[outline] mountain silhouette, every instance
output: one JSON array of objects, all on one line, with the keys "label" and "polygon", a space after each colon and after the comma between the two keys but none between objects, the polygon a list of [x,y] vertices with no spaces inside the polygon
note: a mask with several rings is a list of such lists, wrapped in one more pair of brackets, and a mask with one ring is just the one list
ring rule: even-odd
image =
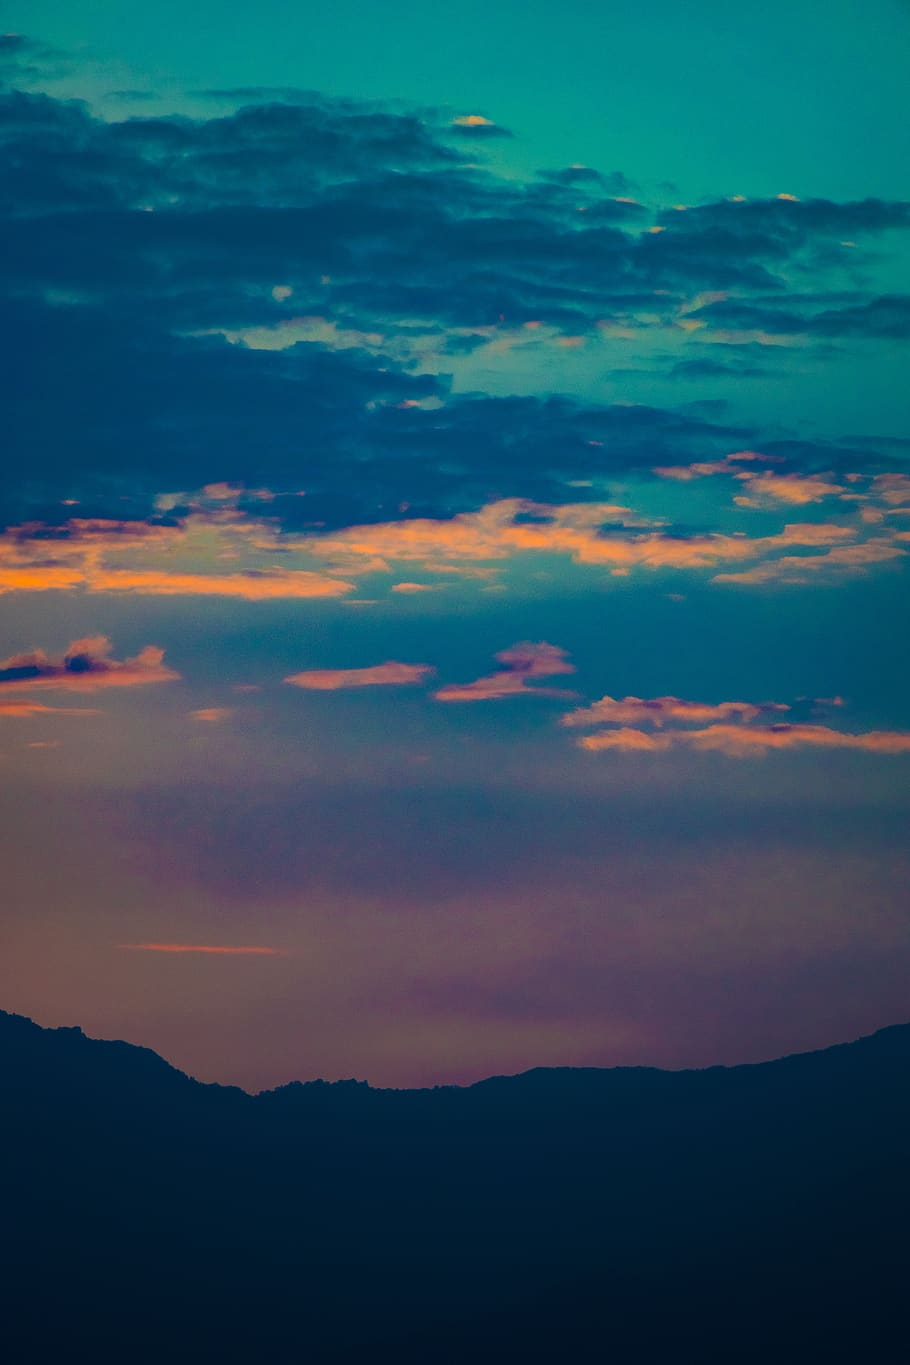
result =
[{"label": "mountain silhouette", "polygon": [[672,1072],[649,1068],[541,1069],[461,1087],[386,1091],[355,1081],[296,1083],[259,1095],[194,1081],[145,1048],[89,1039],[78,1029],[44,1029],[20,1016],[0,1012],[0,1164],[2,1191],[1,1337],[9,1365],[183,1365],[187,1362],[440,1365],[524,1362],[708,1363],[897,1365],[908,1356],[906,1307],[910,1210],[910,1024],[889,1028],[856,1042],[759,1065]]}]

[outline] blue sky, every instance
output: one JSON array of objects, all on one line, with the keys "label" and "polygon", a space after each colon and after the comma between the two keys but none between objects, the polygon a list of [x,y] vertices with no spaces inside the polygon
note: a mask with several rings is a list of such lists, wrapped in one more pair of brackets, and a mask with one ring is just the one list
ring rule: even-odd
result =
[{"label": "blue sky", "polygon": [[4,4],[0,293],[10,351],[3,378],[12,454],[0,479],[0,727],[9,885],[0,978],[4,1007],[149,1044],[200,1076],[258,1086],[316,1074],[424,1084],[555,1063],[688,1065],[752,1059],[840,1039],[903,1018],[906,979],[907,569],[910,535],[906,359],[910,214],[902,88],[910,14],[902,4],[775,5],[749,15],[719,4],[635,6],[256,5],[65,5]]}]

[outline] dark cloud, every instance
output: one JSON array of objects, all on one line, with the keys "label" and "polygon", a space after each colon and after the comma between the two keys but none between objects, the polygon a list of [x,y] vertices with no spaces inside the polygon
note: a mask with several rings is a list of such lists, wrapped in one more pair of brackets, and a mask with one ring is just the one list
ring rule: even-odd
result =
[{"label": "dark cloud", "polygon": [[821,237],[843,237],[849,234],[910,227],[910,203],[885,201],[875,198],[843,203],[819,198],[803,200],[783,195],[777,197],[751,200],[726,199],[688,207],[683,214],[676,210],[665,210],[657,220],[669,229],[687,234],[718,231],[738,237],[752,244],[765,243],[770,254],[786,245],[803,244]]},{"label": "dark cloud", "polygon": [[678,378],[696,380],[707,378],[744,378],[759,377],[769,373],[767,367],[736,363],[727,363],[708,357],[696,357],[675,362],[670,369],[671,375]]},{"label": "dark cloud", "polygon": [[[503,495],[564,501],[567,481],[684,462],[759,437],[724,423],[715,409],[604,408],[553,398],[452,397],[448,378],[427,371],[427,350],[453,363],[494,338],[534,346],[594,334],[599,324],[640,327],[673,323],[685,301],[705,291],[734,293],[687,315],[715,327],[804,332],[825,336],[904,335],[908,303],[900,296],[792,296],[784,273],[832,234],[877,232],[907,224],[906,204],[779,200],[709,204],[660,216],[655,233],[623,174],[569,166],[524,182],[499,178],[475,164],[478,149],[460,146],[453,133],[488,136],[493,124],[321,96],[307,91],[249,89],[207,93],[235,106],[211,116],[101,120],[82,104],[18,90],[0,96],[0,306],[5,336],[16,338],[0,377],[9,455],[0,483],[0,517],[62,519],[60,499],[78,498],[98,516],[148,516],[155,492],[189,490],[219,479],[275,490],[279,518],[326,526],[396,516],[400,504],[445,516]],[[277,329],[316,318],[313,334],[277,350],[252,344],[251,329]],[[721,362],[702,358],[678,363],[679,378],[710,378]],[[31,60],[28,40],[11,37],[0,48],[14,63]],[[724,371],[741,377],[755,370],[725,358]],[[544,322],[551,340],[522,328]]]},{"label": "dark cloud", "polygon": [[799,310],[740,299],[731,299],[710,303],[692,315],[713,328],[764,332],[781,335],[807,334],[811,336],[903,339],[910,336],[910,295],[892,294],[856,300],[842,306],[824,308],[825,296],[814,299],[788,299],[788,303],[802,305]]}]

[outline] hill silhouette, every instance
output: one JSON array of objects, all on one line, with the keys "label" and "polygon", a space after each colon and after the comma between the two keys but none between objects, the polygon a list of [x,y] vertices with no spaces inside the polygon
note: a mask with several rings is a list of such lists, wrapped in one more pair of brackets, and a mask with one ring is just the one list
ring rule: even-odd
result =
[{"label": "hill silhouette", "polygon": [[197,1362],[430,1365],[434,1362],[717,1362],[898,1364],[907,1354],[906,1292],[910,1217],[910,1023],[852,1043],[759,1065],[675,1072],[647,1068],[541,1069],[461,1087],[392,1091],[352,1082],[292,1084],[260,1095],[194,1081],[145,1048],[89,1039],[77,1029],[44,1029],[22,1017],[0,1012],[3,1339],[10,1364]]}]

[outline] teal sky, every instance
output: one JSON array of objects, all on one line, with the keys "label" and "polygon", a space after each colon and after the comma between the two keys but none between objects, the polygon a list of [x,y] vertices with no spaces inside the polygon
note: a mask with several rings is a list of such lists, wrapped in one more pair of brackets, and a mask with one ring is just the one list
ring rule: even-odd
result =
[{"label": "teal sky", "polygon": [[900,195],[910,177],[910,128],[901,116],[910,54],[910,7],[898,0],[773,0],[751,8],[722,0],[655,0],[647,6],[627,1],[464,0],[451,6],[407,0],[359,1],[263,0],[247,7],[228,0],[160,0],[153,6],[126,0],[5,0],[2,22],[100,65],[69,82],[79,93],[125,85],[157,92],[166,104],[203,87],[294,86],[371,99],[399,99],[488,114],[517,133],[517,141],[500,154],[504,164],[524,171],[578,160],[604,170],[621,169],[650,185],[670,181],[690,197],[740,192],[845,198]]}]

